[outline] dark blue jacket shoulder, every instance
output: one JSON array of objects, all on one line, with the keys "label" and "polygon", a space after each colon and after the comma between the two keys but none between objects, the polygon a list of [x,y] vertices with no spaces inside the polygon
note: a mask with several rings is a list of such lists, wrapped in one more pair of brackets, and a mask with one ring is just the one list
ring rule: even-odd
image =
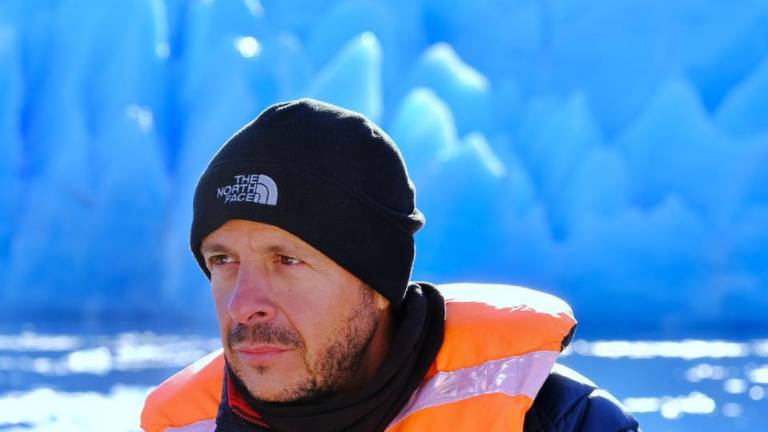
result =
[{"label": "dark blue jacket shoulder", "polygon": [[566,367],[557,364],[539,392],[532,407],[526,415],[524,432],[640,432],[638,422],[624,406],[606,391],[597,388],[597,386],[585,377]]}]

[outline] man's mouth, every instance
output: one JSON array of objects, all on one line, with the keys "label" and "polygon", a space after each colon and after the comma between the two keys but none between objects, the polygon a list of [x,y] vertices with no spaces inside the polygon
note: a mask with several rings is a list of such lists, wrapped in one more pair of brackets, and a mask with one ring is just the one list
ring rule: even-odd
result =
[{"label": "man's mouth", "polygon": [[267,345],[257,345],[253,346],[242,346],[234,348],[234,350],[245,363],[261,363],[273,361],[283,353],[290,351],[291,349],[283,346]]}]

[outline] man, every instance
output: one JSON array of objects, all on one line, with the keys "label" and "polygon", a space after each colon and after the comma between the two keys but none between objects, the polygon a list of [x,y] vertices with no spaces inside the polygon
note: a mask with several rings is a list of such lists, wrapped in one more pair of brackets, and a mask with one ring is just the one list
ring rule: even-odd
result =
[{"label": "man", "polygon": [[146,431],[582,431],[637,431],[637,423],[619,403],[570,370],[554,365],[558,354],[567,344],[576,325],[567,304],[551,296],[517,287],[471,284],[444,286],[409,282],[414,255],[413,235],[425,222],[415,205],[414,189],[395,143],[380,129],[359,114],[313,100],[306,99],[273,105],[232,137],[215,156],[199,180],[194,201],[191,248],[204,273],[210,278],[224,351],[213,353],[163,383],[147,398],[141,424]]}]

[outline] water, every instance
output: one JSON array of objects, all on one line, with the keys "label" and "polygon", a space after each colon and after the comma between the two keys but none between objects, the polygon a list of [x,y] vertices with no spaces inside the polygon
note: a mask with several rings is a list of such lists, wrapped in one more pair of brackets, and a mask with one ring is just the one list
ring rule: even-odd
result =
[{"label": "water", "polygon": [[[129,331],[125,329],[95,330],[69,329],[65,332],[27,326],[0,332],[0,431],[136,431],[144,397],[152,387],[182,367],[220,346],[216,335],[209,333]],[[635,412],[645,430],[676,432],[699,431],[760,431],[768,419],[768,340],[756,337],[739,340],[668,340],[664,341],[576,340],[564,354],[561,362],[580,371],[611,392]]]},{"label": "water", "polygon": [[685,432],[690,431],[745,431],[768,430],[765,424],[768,420],[768,339],[745,340],[596,341],[576,340],[561,361],[581,372],[612,393],[634,412],[645,431]]}]

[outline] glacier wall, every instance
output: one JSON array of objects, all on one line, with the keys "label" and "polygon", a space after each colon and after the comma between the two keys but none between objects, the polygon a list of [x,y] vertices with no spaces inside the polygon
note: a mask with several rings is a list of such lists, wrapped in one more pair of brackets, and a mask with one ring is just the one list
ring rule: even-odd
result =
[{"label": "glacier wall", "polygon": [[207,284],[187,249],[192,193],[197,177],[212,154],[232,132],[273,102],[309,95],[361,111],[383,126],[402,148],[418,190],[418,201],[428,224],[418,235],[414,278],[439,282],[463,280],[526,284],[566,297],[582,319],[598,323],[666,327],[768,322],[768,84],[768,2],[598,0],[592,2],[528,0],[388,0],[196,0],[36,1],[2,0],[0,12],[0,311],[6,319],[45,317],[213,316]]}]

